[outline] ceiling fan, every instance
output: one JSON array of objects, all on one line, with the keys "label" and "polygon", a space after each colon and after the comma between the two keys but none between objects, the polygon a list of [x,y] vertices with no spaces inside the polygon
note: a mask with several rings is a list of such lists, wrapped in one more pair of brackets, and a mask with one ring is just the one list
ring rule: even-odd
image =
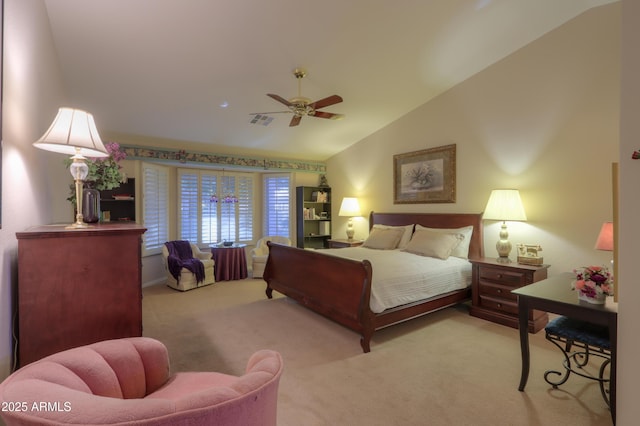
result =
[{"label": "ceiling fan", "polygon": [[301,95],[301,81],[306,75],[306,71],[301,68],[297,68],[292,72],[298,81],[298,96],[291,98],[288,100],[276,94],[266,94],[271,98],[287,106],[289,110],[283,111],[268,112],[262,113],[251,113],[251,115],[264,115],[278,113],[293,113],[294,115],[289,125],[291,127],[299,125],[300,121],[303,116],[308,116],[335,120],[344,118],[344,114],[338,114],[321,111],[319,109],[339,103],[344,100],[336,94],[314,102],[310,99]]}]

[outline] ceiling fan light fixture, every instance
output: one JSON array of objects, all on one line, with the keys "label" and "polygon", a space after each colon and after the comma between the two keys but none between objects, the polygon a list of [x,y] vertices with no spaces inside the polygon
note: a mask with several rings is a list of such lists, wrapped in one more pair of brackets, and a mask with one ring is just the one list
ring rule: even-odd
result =
[{"label": "ceiling fan light fixture", "polygon": [[[298,81],[298,96],[288,99],[288,100],[276,94],[268,94],[266,95],[286,106],[289,111],[278,111],[278,113],[283,112],[293,113],[294,115],[289,125],[291,127],[297,126],[300,122],[302,117],[307,116],[337,120],[345,117],[341,114],[335,114],[318,110],[344,101],[339,95],[333,95],[314,102],[310,99],[301,95],[301,79],[306,76],[306,70],[297,67],[293,72]],[[251,113],[258,115],[263,115],[267,113]]]},{"label": "ceiling fan light fixture", "polygon": [[297,96],[297,97],[290,98],[289,101],[291,104],[298,105],[306,105],[312,103],[312,100],[306,97],[301,96]]}]

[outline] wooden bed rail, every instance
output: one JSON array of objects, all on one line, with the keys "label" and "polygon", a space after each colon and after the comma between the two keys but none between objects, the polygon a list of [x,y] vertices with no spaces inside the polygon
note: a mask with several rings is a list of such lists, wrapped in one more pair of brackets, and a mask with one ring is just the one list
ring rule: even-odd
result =
[{"label": "wooden bed rail", "polygon": [[272,298],[273,289],[295,300],[306,307],[339,323],[362,335],[361,344],[365,352],[369,352],[369,342],[373,332],[370,318],[369,303],[371,292],[371,283],[372,269],[369,261],[357,261],[319,253],[313,250],[306,250],[268,242],[270,252],[263,277],[267,283],[266,296]]}]

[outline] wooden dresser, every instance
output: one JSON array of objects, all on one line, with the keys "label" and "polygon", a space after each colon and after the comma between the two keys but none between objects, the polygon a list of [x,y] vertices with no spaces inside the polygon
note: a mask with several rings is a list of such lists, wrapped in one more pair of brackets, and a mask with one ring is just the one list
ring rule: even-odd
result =
[{"label": "wooden dresser", "polygon": [[80,230],[65,229],[64,225],[38,226],[16,234],[18,242],[18,366],[23,366],[53,353],[102,340],[142,335],[141,248],[141,236],[147,230],[140,225],[111,223]]},{"label": "wooden dresser", "polygon": [[[533,266],[514,263],[501,263],[492,258],[484,258],[482,259],[471,259],[472,267],[472,305],[470,309],[470,315],[512,327],[518,329],[518,307],[517,296],[510,291],[547,278],[547,270],[550,265]],[[530,313],[529,322],[529,331],[535,333],[544,328],[548,321],[548,313],[534,310]]]}]

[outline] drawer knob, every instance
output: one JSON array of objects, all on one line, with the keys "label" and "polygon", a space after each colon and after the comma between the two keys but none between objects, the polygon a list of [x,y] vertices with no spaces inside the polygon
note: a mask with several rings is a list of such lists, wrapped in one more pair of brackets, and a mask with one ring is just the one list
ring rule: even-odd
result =
[{"label": "drawer knob", "polygon": [[498,308],[502,308],[502,304],[500,303],[498,303],[497,306]]},{"label": "drawer knob", "polygon": [[496,276],[501,279],[503,277],[502,274],[501,275],[500,273]]},{"label": "drawer knob", "polygon": [[501,289],[497,289],[497,293],[500,294],[502,293],[502,290]]}]

